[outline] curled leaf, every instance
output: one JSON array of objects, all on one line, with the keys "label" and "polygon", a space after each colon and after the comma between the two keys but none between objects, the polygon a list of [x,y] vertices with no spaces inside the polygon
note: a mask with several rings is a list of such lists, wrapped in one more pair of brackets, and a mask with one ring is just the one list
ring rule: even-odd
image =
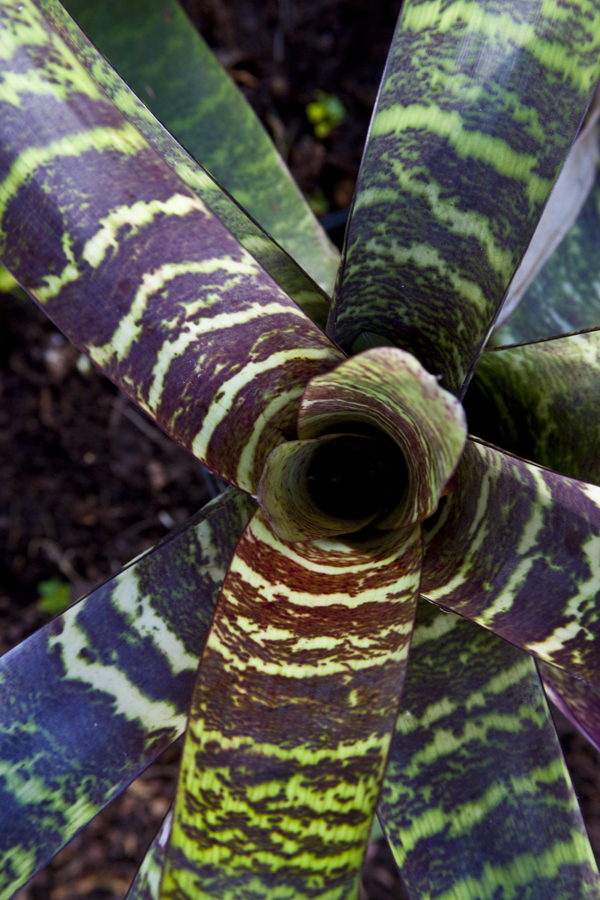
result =
[{"label": "curled leaf", "polygon": [[[258,489],[257,499],[274,532],[283,540],[300,541],[355,532],[367,525],[377,516],[379,509],[368,515],[345,518],[329,514],[320,506],[311,490],[310,473],[321,450],[349,436],[334,434],[311,440],[289,442],[274,449],[268,457]],[[353,437],[358,441],[373,443],[373,439],[359,435]]]},{"label": "curled leaf", "polygon": [[[406,527],[429,517],[435,510],[442,492],[459,460],[466,437],[466,422],[462,406],[454,396],[440,387],[436,378],[428,373],[410,353],[393,347],[376,347],[345,361],[332,371],[309,382],[303,396],[298,417],[298,438],[302,440],[342,431],[383,435],[392,440],[402,453],[408,469],[408,486],[398,505],[377,522],[377,526],[385,529]],[[395,478],[401,477],[403,473],[395,472]]]}]

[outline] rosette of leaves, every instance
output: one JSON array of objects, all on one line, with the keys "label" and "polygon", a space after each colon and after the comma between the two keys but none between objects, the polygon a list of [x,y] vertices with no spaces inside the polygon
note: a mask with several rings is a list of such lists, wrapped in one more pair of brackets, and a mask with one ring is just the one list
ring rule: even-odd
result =
[{"label": "rosette of leaves", "polygon": [[600,7],[595,2],[406,2],[400,15],[370,129],[340,264],[261,128],[174,2],[144,2],[69,4],[95,43],[154,107],[170,131],[141,103],[57,2],[3,0],[0,4],[0,258],[8,270],[74,343],[166,432],[232,486],[187,524],[1,659],[0,896],[10,897],[181,732],[187,733],[176,799],[129,894],[133,898],[351,898],[357,895],[361,860],[376,812],[412,899],[600,898],[600,879],[541,686],[598,741],[600,532],[596,330],[482,354],[496,316],[590,101],[600,70]]}]

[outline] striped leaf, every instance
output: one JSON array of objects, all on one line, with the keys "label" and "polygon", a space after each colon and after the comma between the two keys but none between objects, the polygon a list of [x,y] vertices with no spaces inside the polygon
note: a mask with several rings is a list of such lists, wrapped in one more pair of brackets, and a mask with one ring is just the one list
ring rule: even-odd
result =
[{"label": "striped leaf", "polygon": [[220,587],[239,536],[255,506],[245,495],[229,491],[203,509],[180,533],[170,537],[0,659],[0,805],[0,899],[7,900],[184,730],[197,666]]},{"label": "striped leaf", "polygon": [[526,252],[511,282],[494,325],[494,333],[511,316],[520,303],[528,288],[568,234],[577,220],[595,184],[600,156],[600,132],[597,124],[600,114],[600,93],[597,88],[584,122],[559,174]]},{"label": "striped leaf", "polygon": [[574,678],[563,670],[539,661],[538,666],[544,688],[548,696],[552,701],[597,749],[600,750],[600,689],[586,682]]},{"label": "striped leaf", "polygon": [[470,429],[480,437],[517,455],[577,479],[600,485],[600,330],[510,348],[487,351],[482,355],[465,401]]},{"label": "striped leaf", "polygon": [[421,602],[418,610],[402,707],[377,812],[411,898],[419,900],[488,900],[526,898],[530,900],[597,900],[600,896],[600,878],[575,796],[532,658],[468,621]]},{"label": "striped leaf", "polygon": [[476,622],[532,654],[594,684],[600,685],[600,609],[597,598],[600,591],[600,488],[554,473],[470,438],[455,476],[455,492],[448,497],[439,517],[427,534],[421,589],[423,596]]},{"label": "striped leaf", "polygon": [[600,176],[597,176],[595,185],[576,222],[557,250],[528,289],[518,308],[508,321],[492,336],[492,342],[497,346],[535,340],[600,326],[600,283],[598,268],[594,263],[600,256]]},{"label": "striped leaf", "polygon": [[340,254],[329,241],[258,119],[175,0],[129,0],[125,4],[115,0],[67,0],[65,5],[100,51],[165,126],[241,205],[328,293],[332,294]]},{"label": "striped leaf", "polygon": [[[327,376],[318,376],[310,381],[302,398],[298,418],[299,440],[278,447],[269,455],[256,496],[274,532],[284,540],[303,540],[358,531],[372,521],[382,529],[410,526],[429,517],[435,511],[441,494],[460,457],[466,437],[466,423],[462,407],[410,354],[395,348],[374,348],[345,361]],[[327,495],[327,516],[322,494]]]},{"label": "striped leaf", "polygon": [[0,36],[9,72],[0,86],[0,119],[3,140],[0,161],[0,255],[7,267],[70,339],[175,439],[225,479],[251,492],[256,488],[266,455],[293,432],[300,397],[309,378],[336,365],[343,357],[277,285],[106,96],[59,35],[47,23],[32,0],[10,1],[0,25]]},{"label": "striped leaf", "polygon": [[[126,900],[159,900],[162,869],[172,825],[172,808],[170,808],[162,824],[154,838],[131,885]],[[378,840],[384,836],[376,816],[372,825],[369,841]]]},{"label": "striped leaf", "polygon": [[340,345],[349,351],[363,332],[372,333],[411,351],[430,372],[441,375],[443,387],[460,395],[475,361],[486,340],[496,312],[529,241],[600,75],[600,10],[593,0],[564,5],[558,0],[535,0],[529,3],[464,0],[448,4],[433,0],[408,0],[404,4],[380,90],[357,187],[330,328]]},{"label": "striped leaf", "polygon": [[177,793],[172,834],[160,897],[271,898],[353,898],[397,713],[398,698],[404,676],[416,604],[421,558],[420,527],[385,533],[366,541],[328,540],[290,544],[276,538],[258,511],[240,540],[222,590],[200,666],[194,694]]},{"label": "striped leaf", "polygon": [[[81,63],[124,115],[140,132],[178,176],[212,211],[257,261],[306,313],[324,328],[328,311],[328,298],[299,266],[221,187],[208,172],[201,168],[151,113],[99,53],[96,48],[61,6],[53,0],[38,0],[39,8],[48,22],[67,42]],[[181,14],[177,13],[177,21],[181,23]]]}]

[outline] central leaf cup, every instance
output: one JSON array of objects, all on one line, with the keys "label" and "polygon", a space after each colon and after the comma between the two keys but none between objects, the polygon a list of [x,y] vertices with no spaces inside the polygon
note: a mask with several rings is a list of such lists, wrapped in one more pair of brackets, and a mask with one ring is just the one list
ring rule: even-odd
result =
[{"label": "central leaf cup", "polygon": [[406,528],[426,519],[435,512],[440,498],[458,463],[467,437],[464,411],[458,399],[440,387],[437,379],[426,371],[412,354],[394,347],[376,347],[343,362],[335,370],[310,380],[302,397],[297,424],[298,440],[280,444],[268,456],[256,496],[274,532],[285,541],[301,541],[353,533],[371,524],[382,530]]}]

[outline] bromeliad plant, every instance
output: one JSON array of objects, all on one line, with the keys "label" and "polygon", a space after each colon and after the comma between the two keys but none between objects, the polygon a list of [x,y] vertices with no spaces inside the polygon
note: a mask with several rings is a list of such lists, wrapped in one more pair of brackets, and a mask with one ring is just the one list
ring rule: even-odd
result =
[{"label": "bromeliad plant", "polygon": [[[185,526],[0,660],[0,868],[3,898],[12,895],[188,725],[176,800],[129,894],[133,898],[355,898],[361,861],[376,811],[412,899],[600,898],[600,879],[540,685],[599,742],[600,467],[596,381],[600,340],[597,330],[480,355],[600,76],[600,6],[592,1],[404,2],[371,126],[331,303],[337,259],[264,134],[174,2],[68,3],[94,41],[208,170],[202,170],[127,87],[55,0],[0,0],[0,255],[2,262],[61,329],[163,429],[232,486]],[[467,402],[472,438],[461,405],[480,359]]]}]

